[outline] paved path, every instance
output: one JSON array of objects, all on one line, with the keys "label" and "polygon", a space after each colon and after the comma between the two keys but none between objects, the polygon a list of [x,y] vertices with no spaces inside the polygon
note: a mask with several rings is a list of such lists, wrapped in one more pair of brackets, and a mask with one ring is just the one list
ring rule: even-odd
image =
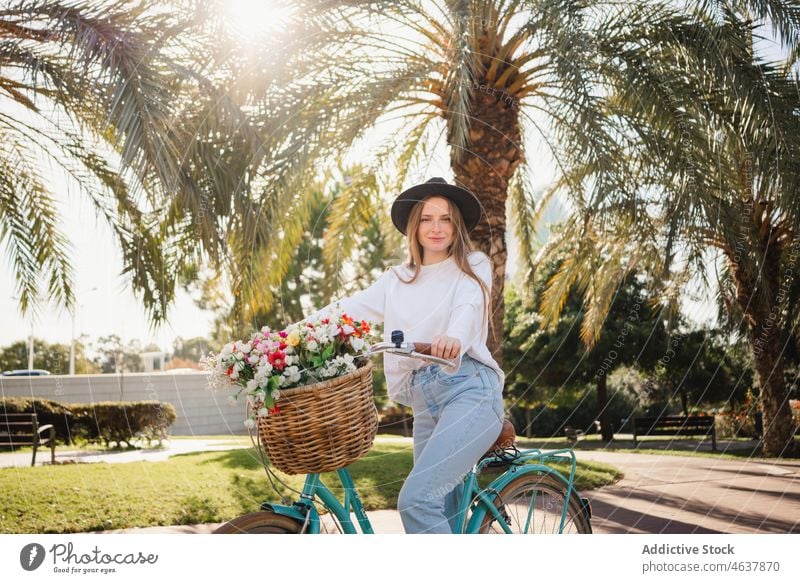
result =
[{"label": "paved path", "polygon": [[[166,442],[164,448],[158,448],[124,451],[115,451],[111,450],[103,451],[68,450],[56,448],[56,463],[126,463],[144,461],[164,461],[174,455],[202,451],[218,451],[248,447],[249,445],[232,444],[230,440],[199,439],[176,439]],[[30,467],[32,453],[28,451],[23,453],[0,453],[0,467]],[[37,454],[37,466],[49,464],[51,457],[50,449],[38,449]]]},{"label": "paved path", "polygon": [[625,478],[616,484],[588,493],[594,513],[593,526],[596,532],[617,533],[800,533],[800,462],[792,462],[669,456],[595,451],[580,451],[580,459],[610,463],[624,472]]}]

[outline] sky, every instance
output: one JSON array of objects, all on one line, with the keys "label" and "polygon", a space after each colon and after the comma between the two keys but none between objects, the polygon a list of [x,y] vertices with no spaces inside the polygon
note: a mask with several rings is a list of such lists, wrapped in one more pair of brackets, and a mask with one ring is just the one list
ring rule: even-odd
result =
[{"label": "sky", "polygon": [[[168,352],[175,337],[187,338],[208,335],[214,315],[196,307],[190,296],[182,290],[177,291],[177,300],[170,310],[167,323],[156,329],[151,329],[141,302],[133,293],[127,280],[119,274],[122,267],[121,254],[106,224],[95,218],[93,211],[85,199],[56,178],[51,179],[64,218],[62,228],[70,241],[78,303],[74,321],[75,338],[85,333],[91,341],[108,334],[117,334],[125,341],[137,338],[144,345],[153,343]],[[35,336],[51,342],[69,343],[72,337],[72,318],[64,311],[48,307],[35,317],[22,318],[18,308],[13,274],[5,248],[0,248],[0,347],[28,337],[32,328]],[[716,308],[708,299],[700,297],[695,300],[686,299],[684,307],[690,318],[698,322],[712,321]],[[431,159],[423,180],[433,176],[451,177],[447,157],[440,154]],[[534,185],[544,186],[553,174],[553,167],[542,161],[533,165]],[[508,274],[514,276],[517,254],[513,241],[509,241]],[[539,156],[534,143],[527,147],[529,160],[545,160],[547,156]],[[762,44],[764,54],[775,56],[779,54],[777,47]],[[556,205],[548,214],[555,220],[565,212]]]}]

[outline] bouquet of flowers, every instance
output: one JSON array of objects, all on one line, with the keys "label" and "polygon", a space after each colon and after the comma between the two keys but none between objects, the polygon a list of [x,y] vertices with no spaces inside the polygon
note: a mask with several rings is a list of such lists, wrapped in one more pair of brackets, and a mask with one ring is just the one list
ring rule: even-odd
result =
[{"label": "bouquet of flowers", "polygon": [[[251,410],[262,416],[281,412],[275,403],[279,390],[310,384],[337,377],[357,369],[356,357],[370,348],[372,326],[366,321],[354,321],[337,304],[332,312],[320,317],[291,325],[280,331],[271,331],[268,326],[255,333],[246,341],[237,341],[226,344],[218,354],[210,354],[201,360],[204,369],[210,371],[209,384],[213,389],[235,389],[229,400],[234,405],[243,393],[246,397]],[[249,428],[256,427],[255,414],[251,414],[244,424]]]}]

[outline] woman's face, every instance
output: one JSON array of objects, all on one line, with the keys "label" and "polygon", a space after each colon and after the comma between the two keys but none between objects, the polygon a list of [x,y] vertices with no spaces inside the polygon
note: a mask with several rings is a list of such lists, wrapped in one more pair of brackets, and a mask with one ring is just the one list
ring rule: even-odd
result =
[{"label": "woman's face", "polygon": [[418,241],[425,251],[435,255],[439,255],[448,250],[454,239],[454,227],[449,207],[448,200],[440,196],[432,196],[424,201],[417,234]]}]

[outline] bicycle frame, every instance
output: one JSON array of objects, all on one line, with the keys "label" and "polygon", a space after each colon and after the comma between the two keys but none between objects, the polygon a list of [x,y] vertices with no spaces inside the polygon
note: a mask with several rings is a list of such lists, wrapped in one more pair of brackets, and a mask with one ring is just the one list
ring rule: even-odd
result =
[{"label": "bicycle frame", "polygon": [[[476,533],[488,512],[498,523],[507,533],[512,532],[493,502],[493,498],[512,480],[529,473],[549,474],[558,478],[566,488],[565,502],[562,512],[559,533],[563,532],[568,506],[573,490],[576,461],[574,452],[570,449],[543,451],[536,449],[522,451],[510,462],[512,466],[482,490],[478,486],[478,476],[483,468],[492,463],[505,463],[505,459],[494,456],[484,458],[467,473],[464,480],[464,490],[458,514],[458,526],[456,533]],[[288,506],[263,503],[260,509],[289,517],[304,523],[304,533],[320,534],[320,517],[313,502],[316,497],[336,517],[344,534],[358,534],[356,523],[363,534],[375,534],[348,469],[343,467],[336,472],[344,490],[344,498],[341,503],[335,494],[321,481],[320,474],[308,474],[299,500]],[[549,461],[567,461],[571,463],[569,478],[565,478],[561,473],[545,465]],[[352,520],[351,513],[355,515],[356,521]]]}]

